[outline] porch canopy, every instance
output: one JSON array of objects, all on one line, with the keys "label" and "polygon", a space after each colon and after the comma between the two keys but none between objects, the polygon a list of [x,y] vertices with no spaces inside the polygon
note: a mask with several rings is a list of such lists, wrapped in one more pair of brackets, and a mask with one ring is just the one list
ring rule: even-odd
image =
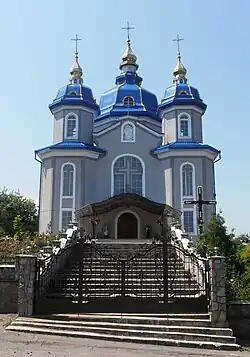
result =
[{"label": "porch canopy", "polygon": [[169,217],[175,220],[179,220],[181,215],[181,211],[177,210],[166,204],[162,203],[155,202],[149,199],[139,195],[135,194],[128,193],[124,193],[109,198],[105,200],[98,202],[88,204],[79,209],[75,211],[75,216],[77,219],[85,217],[96,217],[104,213],[109,212],[117,208],[122,207],[130,208],[131,207],[138,207],[147,212],[161,216],[163,218]]}]

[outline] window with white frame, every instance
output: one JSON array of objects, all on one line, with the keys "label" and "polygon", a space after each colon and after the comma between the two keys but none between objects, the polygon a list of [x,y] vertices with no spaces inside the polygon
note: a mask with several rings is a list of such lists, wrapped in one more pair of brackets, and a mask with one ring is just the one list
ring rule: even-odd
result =
[{"label": "window with white frame", "polygon": [[68,139],[77,139],[78,123],[78,117],[74,114],[70,114],[66,116],[65,133],[65,137]]},{"label": "window with white frame", "polygon": [[74,166],[71,164],[64,164],[62,170],[63,170],[62,175],[62,196],[65,197],[72,197],[74,193]]},{"label": "window with white frame", "polygon": [[186,233],[194,233],[194,210],[184,210],[183,213],[183,223],[184,229]]},{"label": "window with white frame", "polygon": [[135,126],[134,124],[130,122],[127,122],[123,124],[121,128],[121,141],[124,142],[135,142]]},{"label": "window with white frame", "polygon": [[123,98],[123,102],[124,106],[129,107],[133,106],[135,105],[134,100],[135,99],[131,96],[127,96]]},{"label": "window with white frame", "polygon": [[68,227],[69,223],[71,223],[73,219],[73,211],[71,210],[64,210],[66,209],[62,210],[61,217],[61,229],[62,231],[66,231]]},{"label": "window with white frame", "polygon": [[193,167],[192,165],[187,163],[182,166],[182,193],[183,197],[190,197],[194,195],[193,188],[194,184],[193,179],[194,172],[193,171]]},{"label": "window with white frame", "polygon": [[186,113],[183,113],[178,116],[179,121],[179,138],[191,138],[191,120],[190,116]]},{"label": "window with white frame", "polygon": [[124,193],[134,193],[143,196],[143,167],[141,162],[138,158],[131,156],[126,155],[117,159],[113,167],[113,195]]}]

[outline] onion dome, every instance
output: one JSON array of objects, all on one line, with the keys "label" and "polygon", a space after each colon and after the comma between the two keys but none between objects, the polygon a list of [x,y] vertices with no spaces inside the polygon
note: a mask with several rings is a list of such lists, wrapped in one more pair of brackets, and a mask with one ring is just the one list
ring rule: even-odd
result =
[{"label": "onion dome", "polygon": [[122,56],[122,61],[120,65],[121,74],[117,76],[115,82],[116,86],[102,95],[100,101],[100,115],[94,121],[98,121],[108,117],[116,117],[129,115],[149,117],[156,120],[162,120],[157,116],[158,102],[155,94],[152,93],[141,87],[142,79],[136,72],[139,67],[137,63],[137,58],[131,48],[131,43],[128,37],[126,50]]},{"label": "onion dome", "polygon": [[[55,99],[53,101],[49,106],[50,110],[53,111],[53,109],[62,105],[79,105],[96,110],[99,114],[99,107],[96,103],[96,101],[93,96],[92,90],[88,87],[83,84],[83,72],[79,62],[78,52],[77,47],[77,41],[76,44],[76,48],[74,62],[72,68],[71,66],[69,84],[59,89]],[[79,40],[76,35],[75,41]]]},{"label": "onion dome", "polygon": [[177,58],[177,63],[174,69],[173,73],[174,77],[173,81],[173,85],[167,88],[165,92],[164,96],[159,106],[159,110],[163,110],[168,107],[176,105],[193,105],[200,108],[204,111],[206,110],[207,106],[203,101],[200,96],[198,89],[194,87],[189,85],[186,75],[187,71],[182,62],[181,57],[180,51],[178,51]]}]

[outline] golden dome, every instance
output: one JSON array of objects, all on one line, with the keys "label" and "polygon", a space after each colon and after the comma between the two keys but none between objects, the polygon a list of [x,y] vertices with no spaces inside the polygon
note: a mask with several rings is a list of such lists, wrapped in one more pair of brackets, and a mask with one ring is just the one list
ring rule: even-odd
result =
[{"label": "golden dome", "polygon": [[181,60],[181,57],[180,52],[178,52],[177,63],[173,73],[176,80],[181,79],[186,79],[187,70],[186,69],[183,64]]},{"label": "golden dome", "polygon": [[78,61],[78,55],[76,52],[75,57],[75,61],[72,67],[70,72],[71,76],[71,78],[72,80],[77,79],[81,79],[81,78],[83,74],[82,68],[81,67]]},{"label": "golden dome", "polygon": [[121,70],[123,66],[128,65],[132,65],[136,67],[137,70],[139,66],[136,62],[137,61],[137,57],[136,56],[133,52],[131,48],[131,44],[129,38],[127,41],[127,45],[125,51],[122,56],[122,62],[120,66],[120,68]]}]

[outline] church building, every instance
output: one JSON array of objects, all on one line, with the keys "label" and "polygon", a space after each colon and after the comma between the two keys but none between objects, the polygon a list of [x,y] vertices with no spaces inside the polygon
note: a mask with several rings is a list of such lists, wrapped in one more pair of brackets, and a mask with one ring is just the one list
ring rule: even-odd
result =
[{"label": "church building", "polygon": [[[137,57],[132,50],[129,37],[121,59],[120,71],[115,80],[115,87],[103,93],[98,104],[94,98],[92,89],[85,85],[76,47],[75,60],[71,70],[69,83],[60,89],[49,108],[53,116],[54,125],[53,134],[53,143],[35,151],[36,158],[41,164],[39,207],[39,229],[41,233],[49,230],[54,233],[65,230],[70,222],[74,221],[87,206],[105,201],[112,203],[112,198],[129,195],[137,198],[137,202],[153,201],[159,204],[166,204],[182,212],[181,219],[182,229],[191,236],[197,235],[197,207],[193,204],[184,204],[184,200],[196,200],[197,186],[202,186],[204,200],[215,200],[215,176],[214,165],[220,158],[220,151],[203,142],[203,116],[207,107],[201,98],[198,90],[189,84],[187,77],[187,71],[183,64],[178,46],[177,64],[173,72],[173,83],[168,87],[159,102],[155,94],[142,86],[143,79],[138,73]],[[115,239],[127,236],[131,238],[143,238],[145,227],[150,224],[130,202],[125,208],[116,206],[108,222],[103,221],[100,229],[109,228],[110,236]],[[133,226],[133,219],[139,227],[135,232],[119,233],[118,221],[124,215],[126,227]],[[205,226],[216,208],[207,205],[204,209],[204,220]]]}]

